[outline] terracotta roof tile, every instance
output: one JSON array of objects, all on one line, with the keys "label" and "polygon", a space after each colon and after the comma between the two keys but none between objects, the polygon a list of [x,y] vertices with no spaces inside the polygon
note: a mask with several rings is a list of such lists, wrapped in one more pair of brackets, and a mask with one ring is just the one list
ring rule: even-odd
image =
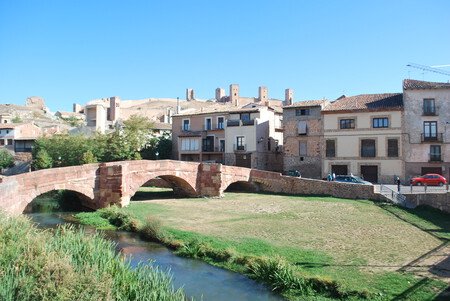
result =
[{"label": "terracotta roof tile", "polygon": [[403,89],[405,90],[426,89],[450,89],[450,83],[429,82],[425,81],[413,80],[409,79],[405,79],[403,82]]},{"label": "terracotta roof tile", "polygon": [[403,107],[403,97],[402,93],[386,93],[382,94],[363,94],[354,96],[346,97],[342,97],[337,100],[333,102],[322,111],[338,111],[361,110],[373,110],[388,109],[399,108],[399,109]]}]

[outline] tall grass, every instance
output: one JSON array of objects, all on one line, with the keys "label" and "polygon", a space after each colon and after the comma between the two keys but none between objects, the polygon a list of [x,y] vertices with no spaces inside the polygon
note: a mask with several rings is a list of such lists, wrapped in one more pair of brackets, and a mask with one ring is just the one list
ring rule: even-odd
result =
[{"label": "tall grass", "polygon": [[23,300],[75,300],[79,301],[106,300],[186,300],[182,291],[173,289],[169,276],[155,268],[147,266],[140,266],[136,269],[131,269],[128,262],[115,253],[113,244],[97,235],[87,235],[81,230],[77,230],[70,226],[61,227],[53,232],[38,230],[24,217],[10,218],[0,213],[0,300],[4,301]]}]

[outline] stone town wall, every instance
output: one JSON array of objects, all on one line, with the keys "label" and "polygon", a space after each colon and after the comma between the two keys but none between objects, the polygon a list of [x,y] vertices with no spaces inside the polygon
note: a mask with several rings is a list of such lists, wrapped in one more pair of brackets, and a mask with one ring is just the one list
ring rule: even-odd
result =
[{"label": "stone town wall", "polygon": [[338,182],[330,182],[319,180],[292,177],[288,176],[284,176],[278,173],[256,170],[251,170],[250,177],[250,181],[258,183],[261,190],[270,192],[292,194],[317,195],[326,195],[343,198],[352,199],[364,199],[379,200],[379,195],[374,192],[374,186],[370,185],[364,185],[350,184]]},{"label": "stone town wall", "polygon": [[440,210],[445,212],[450,213],[450,192],[445,193],[439,193],[431,194],[433,193],[423,194],[407,194],[406,196],[407,200],[414,204],[416,206],[422,205],[426,205]]}]

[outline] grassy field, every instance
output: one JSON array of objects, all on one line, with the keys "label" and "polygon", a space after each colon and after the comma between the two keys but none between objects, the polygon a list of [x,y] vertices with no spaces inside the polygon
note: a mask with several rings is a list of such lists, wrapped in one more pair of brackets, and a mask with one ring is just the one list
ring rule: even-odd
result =
[{"label": "grassy field", "polygon": [[[369,201],[346,200],[328,197],[313,197],[242,193],[227,193],[224,198],[178,199],[170,199],[167,191],[164,199],[141,201],[153,195],[148,193],[152,189],[144,188],[139,194],[138,200],[122,210],[135,217],[143,223],[149,215],[158,218],[172,238],[186,244],[203,244],[214,250],[220,250],[241,258],[252,257],[278,258],[287,264],[288,268],[298,277],[323,279],[336,282],[342,292],[364,292],[357,297],[346,297],[357,299],[365,294],[375,300],[430,300],[446,285],[439,281],[417,278],[410,274],[397,272],[402,267],[415,260],[442,243],[450,234],[449,216],[434,212],[431,216],[428,210],[417,213],[390,206],[378,206]],[[238,271],[243,271],[237,262],[218,261],[203,255],[202,259],[221,266]],[[284,292],[291,299],[297,299],[297,295]],[[327,300],[326,296],[321,299],[316,296],[310,300]]]}]

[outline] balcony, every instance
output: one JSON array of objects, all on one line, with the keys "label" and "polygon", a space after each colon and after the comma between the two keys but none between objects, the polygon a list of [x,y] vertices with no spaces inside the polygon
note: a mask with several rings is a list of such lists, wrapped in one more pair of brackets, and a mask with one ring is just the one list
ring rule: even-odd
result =
[{"label": "balcony", "polygon": [[218,147],[206,146],[205,148],[205,145],[202,149],[202,152],[218,153],[222,153],[225,151],[223,150],[222,150]]},{"label": "balcony", "polygon": [[429,162],[442,162],[442,160],[441,153],[429,153]]},{"label": "balcony", "polygon": [[242,120],[236,119],[238,120],[227,120],[227,127],[240,126],[251,126],[255,125],[255,119],[248,119]]},{"label": "balcony", "polygon": [[247,148],[246,149],[246,144],[234,144],[233,147],[234,151],[240,152],[241,151],[245,152]]},{"label": "balcony", "polygon": [[242,125],[245,126],[253,125],[255,124],[255,120],[253,119],[249,119],[251,120],[242,120]]},{"label": "balcony", "polygon": [[428,108],[425,108],[424,106],[423,110],[423,114],[421,115],[426,116],[437,116],[438,114],[437,108],[432,107]]},{"label": "balcony", "polygon": [[422,133],[421,136],[421,142],[443,142],[443,133],[437,133],[433,135],[434,134],[428,133]]},{"label": "balcony", "polygon": [[227,127],[240,126],[240,120],[227,120]]},{"label": "balcony", "polygon": [[187,125],[181,127],[182,132],[183,131],[190,131],[190,125],[185,126]]}]

